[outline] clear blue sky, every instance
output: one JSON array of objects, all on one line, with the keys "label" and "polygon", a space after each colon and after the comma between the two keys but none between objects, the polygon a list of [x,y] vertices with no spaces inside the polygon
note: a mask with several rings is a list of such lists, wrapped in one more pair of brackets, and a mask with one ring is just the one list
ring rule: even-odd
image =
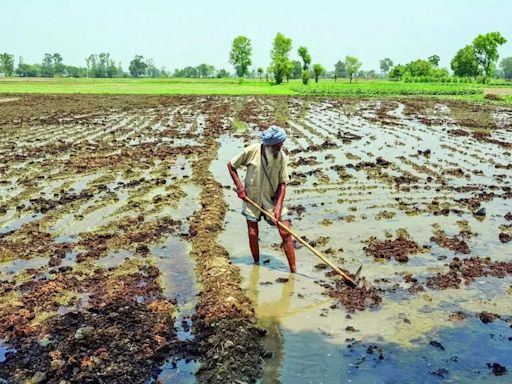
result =
[{"label": "clear blue sky", "polygon": [[67,64],[85,66],[85,57],[92,53],[109,52],[116,61],[121,61],[125,70],[135,54],[154,59],[156,65],[172,70],[178,67],[208,63],[231,70],[228,61],[229,48],[234,37],[241,34],[248,36],[253,42],[253,67],[267,67],[273,37],[278,31],[293,39],[292,58],[297,59],[297,48],[302,44],[310,49],[314,63],[320,63],[331,69],[336,61],[350,54],[359,57],[365,69],[378,69],[380,58],[389,57],[397,64],[437,54],[441,57],[441,66],[447,66],[457,50],[470,43],[476,35],[493,31],[500,31],[509,41],[500,48],[500,57],[512,56],[512,0],[390,0],[386,1],[370,0],[315,0],[262,0],[250,1],[218,0],[148,0],[142,1],[120,0],[0,0],[1,24],[0,51],[24,57],[25,62],[40,62],[44,53],[60,52]]}]

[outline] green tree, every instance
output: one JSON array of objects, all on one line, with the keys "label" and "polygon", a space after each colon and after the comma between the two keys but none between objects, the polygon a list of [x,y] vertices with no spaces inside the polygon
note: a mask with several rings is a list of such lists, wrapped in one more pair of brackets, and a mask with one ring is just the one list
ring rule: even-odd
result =
[{"label": "green tree", "polygon": [[302,82],[304,85],[308,85],[311,75],[309,69],[305,69],[307,70],[303,70],[302,72],[301,79],[302,77]]},{"label": "green tree", "polygon": [[119,67],[117,66],[116,65],[114,60],[109,60],[107,64],[106,73],[107,77],[110,78],[117,77],[121,77],[123,72],[119,62]]},{"label": "green tree", "polygon": [[455,75],[461,77],[477,77],[480,73],[479,64],[476,55],[474,47],[471,45],[467,45],[467,46],[459,50],[456,54],[451,61],[451,67]]},{"label": "green tree", "polygon": [[2,53],[1,55],[0,53],[0,72],[2,72],[7,76],[11,77],[14,71],[14,56],[11,54],[6,53]]},{"label": "green tree", "polygon": [[433,55],[428,58],[428,62],[430,62],[434,67],[438,67],[440,61],[440,57],[437,55]]},{"label": "green tree", "polygon": [[339,60],[335,65],[334,76],[335,82],[337,79],[338,78],[342,78],[346,77],[347,74],[345,64],[343,61]]},{"label": "green tree", "polygon": [[264,72],[264,69],[262,67],[258,67],[257,71],[259,76],[260,81],[262,80],[262,76]]},{"label": "green tree", "polygon": [[385,58],[381,60],[380,61],[380,69],[386,77],[389,71],[393,66],[393,61],[389,58]]},{"label": "green tree", "polygon": [[230,76],[229,72],[227,70],[223,69],[219,69],[216,74],[216,77],[219,78],[229,78]]},{"label": "green tree", "polygon": [[232,41],[232,46],[229,57],[229,61],[235,68],[237,75],[242,82],[244,77],[248,73],[248,69],[252,62],[251,58],[252,52],[252,48],[250,39],[245,36],[238,36]]},{"label": "green tree", "polygon": [[288,56],[290,51],[292,47],[292,40],[286,37],[278,32],[273,42],[273,47],[271,53],[271,72],[273,73],[275,82],[277,84],[281,84],[288,71],[290,70],[290,61]]},{"label": "green tree", "polygon": [[215,70],[214,66],[203,63],[198,66],[197,67],[197,72],[199,77],[203,77],[205,78],[212,77],[215,72]]},{"label": "green tree", "polygon": [[292,61],[293,67],[291,76],[293,79],[297,79],[301,78],[302,70],[302,65],[300,61],[294,61],[296,60]]},{"label": "green tree", "polygon": [[305,47],[302,46],[298,48],[298,55],[302,58],[303,62],[303,70],[307,70],[309,67],[310,62],[311,64],[311,56],[306,47]]},{"label": "green tree", "polygon": [[130,62],[129,69],[130,74],[134,77],[139,77],[144,75],[146,71],[147,67],[147,65],[142,55],[135,55],[134,59]]},{"label": "green tree", "polygon": [[320,64],[315,64],[313,65],[313,69],[315,80],[316,84],[317,83],[320,76],[325,73],[325,68]]},{"label": "green tree", "polygon": [[363,65],[362,64],[356,57],[352,56],[346,56],[345,61],[345,68],[350,80],[350,84],[352,81],[353,75],[357,73],[361,67]]},{"label": "green tree", "polygon": [[53,61],[53,57],[50,53],[46,53],[43,58],[42,64],[41,66],[42,76],[47,77],[52,77],[54,74]]},{"label": "green tree", "polygon": [[87,58],[85,59],[87,68],[87,77],[97,77],[98,71],[98,56],[94,54],[92,54]]},{"label": "green tree", "polygon": [[492,74],[492,65],[495,64],[499,57],[498,50],[498,46],[506,43],[508,41],[498,32],[493,32],[483,35],[478,35],[473,41],[473,45],[476,57],[479,63],[482,67],[485,75],[488,79]]},{"label": "green tree", "polygon": [[62,56],[58,53],[54,53],[52,56],[53,64],[53,69],[54,75],[60,76],[63,74],[64,70],[63,60]]},{"label": "green tree", "polygon": [[506,79],[512,79],[512,57],[508,57],[502,59],[499,65],[503,73],[503,77]]},{"label": "green tree", "polygon": [[405,66],[399,64],[395,66],[388,72],[388,78],[392,80],[401,80],[404,75],[406,71]]},{"label": "green tree", "polygon": [[408,72],[411,76],[415,77],[420,76],[428,76],[432,73],[433,67],[432,63],[426,60],[419,59],[411,62],[405,65],[406,72]]}]

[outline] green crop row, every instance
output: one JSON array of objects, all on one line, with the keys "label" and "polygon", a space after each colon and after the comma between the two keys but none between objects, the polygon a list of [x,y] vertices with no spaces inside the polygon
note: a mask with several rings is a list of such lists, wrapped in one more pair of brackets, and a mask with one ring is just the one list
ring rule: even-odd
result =
[{"label": "green crop row", "polygon": [[291,86],[292,90],[304,95],[310,95],[353,96],[362,96],[385,95],[389,96],[396,95],[411,95],[415,96],[428,95],[478,95],[483,93],[482,87],[474,84],[442,84],[420,83],[391,83],[369,82],[359,84],[355,83],[351,84],[343,83],[338,83],[318,84],[307,86],[301,85]]}]

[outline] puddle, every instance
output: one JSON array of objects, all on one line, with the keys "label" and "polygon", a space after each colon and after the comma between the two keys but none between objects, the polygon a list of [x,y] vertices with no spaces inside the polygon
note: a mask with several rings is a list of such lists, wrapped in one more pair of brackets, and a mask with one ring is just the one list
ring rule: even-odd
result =
[{"label": "puddle", "polygon": [[[179,340],[193,340],[191,318],[194,312],[194,308],[197,301],[196,296],[198,292],[195,273],[194,269],[195,265],[194,261],[189,257],[190,247],[188,243],[176,237],[170,237],[162,243],[156,246],[150,247],[151,254],[155,256],[155,264],[162,273],[163,293],[169,298],[176,297],[178,308],[178,312],[175,321],[175,326],[177,330],[177,335]],[[195,373],[200,366],[198,362],[180,359],[176,360],[166,361],[164,365],[160,367],[161,371],[158,376],[158,380],[163,383],[195,383]]]},{"label": "puddle", "polygon": [[106,268],[115,268],[121,265],[125,260],[125,259],[133,257],[134,253],[133,251],[125,250],[120,250],[118,251],[110,252],[105,256],[101,258],[96,261],[97,264]]},{"label": "puddle", "polygon": [[17,230],[23,226],[23,225],[39,219],[42,215],[41,213],[36,213],[38,214],[33,214],[25,215],[11,221],[11,220],[6,223],[3,223],[1,228],[0,226],[0,234],[9,232]]},{"label": "puddle", "polygon": [[27,269],[38,269],[46,265],[47,265],[49,259],[46,257],[35,257],[28,260],[18,259],[2,263],[0,263],[0,277],[5,276],[11,276],[16,274]]},{"label": "puddle", "polygon": [[194,361],[187,361],[183,359],[178,359],[177,361],[167,362],[161,367],[161,371],[158,375],[158,380],[149,382],[154,384],[158,383],[175,384],[189,384],[196,383],[195,373],[199,367],[198,363]]}]

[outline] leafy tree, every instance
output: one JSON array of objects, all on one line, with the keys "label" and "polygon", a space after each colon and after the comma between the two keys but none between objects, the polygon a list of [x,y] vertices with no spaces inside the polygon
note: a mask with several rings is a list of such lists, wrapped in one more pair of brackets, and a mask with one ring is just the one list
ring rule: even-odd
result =
[{"label": "leafy tree", "polygon": [[406,71],[406,70],[405,66],[399,64],[395,66],[388,72],[388,78],[392,80],[401,80],[404,75]]},{"label": "leafy tree", "polygon": [[426,60],[419,59],[411,62],[405,65],[406,72],[408,72],[412,77],[423,76],[429,76],[433,70],[433,66],[431,62]]},{"label": "leafy tree", "polygon": [[313,69],[315,80],[316,84],[317,83],[320,76],[325,73],[325,68],[320,64],[315,64],[313,65]]},{"label": "leafy tree", "polygon": [[219,78],[226,78],[230,77],[230,75],[228,71],[224,69],[219,69],[216,74],[216,77]]},{"label": "leafy tree", "polygon": [[288,61],[287,65],[286,66],[284,74],[287,82],[289,82],[289,81],[292,76],[292,74],[294,69],[294,65],[292,61]]},{"label": "leafy tree", "polygon": [[508,58],[503,58],[500,63],[500,67],[503,73],[503,77],[510,80],[511,78],[512,80],[512,57],[506,57]]},{"label": "leafy tree", "polygon": [[[23,60],[22,56],[20,56],[19,59],[17,68],[15,70],[16,75],[20,76],[21,77],[26,77],[27,75],[29,65],[24,63]],[[0,71],[2,71],[1,67],[1,63],[0,66]]]},{"label": "leafy tree", "polygon": [[108,66],[110,65],[110,54],[108,53],[100,53],[98,56],[97,68],[97,72],[95,76],[96,77],[104,78],[108,76],[107,71]]},{"label": "leafy tree", "polygon": [[123,72],[119,62],[119,67],[115,64],[114,60],[109,60],[107,64],[106,73],[106,74],[108,78],[112,78],[117,76],[121,77]]},{"label": "leafy tree", "polygon": [[197,72],[199,77],[212,77],[215,71],[215,70],[214,66],[203,63],[204,64],[200,64],[197,68]]},{"label": "leafy tree", "polygon": [[345,68],[350,80],[350,84],[352,81],[353,75],[357,73],[361,67],[363,65],[362,64],[356,57],[352,56],[346,56],[345,61]]},{"label": "leafy tree", "polygon": [[309,67],[310,62],[311,64],[311,56],[306,47],[305,47],[302,46],[298,48],[298,55],[302,58],[303,62],[303,70],[307,70]]},{"label": "leafy tree", "polygon": [[434,67],[438,67],[440,61],[440,57],[437,55],[433,55],[428,58],[428,62],[430,62]]},{"label": "leafy tree", "polygon": [[146,71],[147,65],[142,55],[136,55],[132,61],[130,62],[129,69],[130,74],[134,77],[139,77],[144,75]]},{"label": "leafy tree", "polygon": [[339,78],[341,77],[342,78],[346,77],[347,74],[345,64],[343,61],[339,60],[335,65],[334,76],[335,81]]},{"label": "leafy tree", "polygon": [[98,77],[98,57],[96,54],[92,54],[87,58],[86,59],[87,73],[87,77]]},{"label": "leafy tree", "polygon": [[59,76],[63,74],[64,70],[63,60],[62,56],[58,53],[54,53],[52,56],[53,64],[53,74]]},{"label": "leafy tree", "polygon": [[498,32],[493,32],[483,35],[478,35],[473,41],[473,45],[476,57],[479,63],[483,68],[486,77],[489,78],[492,74],[492,65],[495,64],[499,56],[498,51],[498,46],[506,43],[508,41]]},{"label": "leafy tree", "polygon": [[50,53],[46,53],[43,58],[42,64],[41,67],[41,72],[42,76],[47,77],[52,77],[54,74],[53,61],[53,57]]},{"label": "leafy tree", "polygon": [[159,71],[156,67],[153,59],[151,58],[149,58],[145,60],[146,65],[145,76],[148,77],[154,78],[159,76]]},{"label": "leafy tree", "polygon": [[297,79],[301,78],[302,70],[302,65],[300,61],[294,61],[296,60],[292,61],[293,68],[292,71],[291,76],[293,79]]},{"label": "leafy tree", "polygon": [[84,68],[80,68],[75,66],[68,66],[64,65],[64,69],[63,72],[68,76],[76,78],[87,75],[86,74],[86,68],[84,72]]},{"label": "leafy tree", "polygon": [[393,61],[389,58],[385,58],[381,60],[380,61],[380,69],[386,77],[389,71],[393,66]]},{"label": "leafy tree", "polygon": [[237,36],[233,41],[229,59],[230,63],[234,65],[237,75],[242,81],[244,77],[248,72],[248,68],[252,63],[251,58],[252,52],[252,48],[250,39],[244,36]]},{"label": "leafy tree", "polygon": [[260,81],[262,80],[262,76],[264,72],[264,69],[262,67],[258,67],[257,71],[259,76]]},{"label": "leafy tree", "polygon": [[20,55],[18,65],[15,72],[18,76],[23,77],[36,77],[41,76],[41,66],[38,64],[30,64],[24,63],[23,59]]},{"label": "leafy tree", "polygon": [[474,47],[471,45],[467,45],[467,46],[459,50],[456,54],[451,61],[451,67],[455,75],[461,77],[477,77],[480,73],[479,64],[476,55]]},{"label": "leafy tree", "polygon": [[274,79],[276,84],[281,84],[288,71],[290,70],[290,61],[288,57],[290,51],[292,47],[292,40],[286,37],[278,32],[273,42],[273,47],[271,53],[271,71],[274,75]]},{"label": "leafy tree", "polygon": [[11,54],[6,53],[2,53],[1,55],[0,53],[0,72],[2,72],[7,76],[12,76],[12,75],[14,71],[14,56]]},{"label": "leafy tree", "polygon": [[307,69],[305,70],[302,71],[301,79],[302,77],[302,83],[307,86],[310,79],[311,75],[309,69]]}]

